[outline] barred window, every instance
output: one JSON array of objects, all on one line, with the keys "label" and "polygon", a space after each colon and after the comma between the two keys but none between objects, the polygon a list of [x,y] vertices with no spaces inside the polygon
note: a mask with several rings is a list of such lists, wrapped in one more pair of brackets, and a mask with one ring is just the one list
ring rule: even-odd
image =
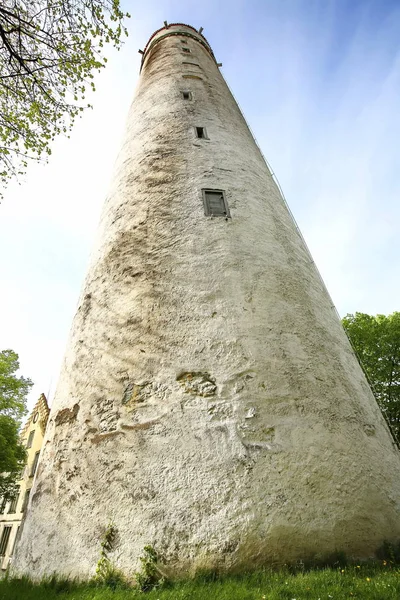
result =
[{"label": "barred window", "polygon": [[12,526],[4,526],[0,540],[0,556],[5,556],[11,532]]},{"label": "barred window", "polygon": [[224,190],[220,190],[202,189],[204,209],[206,216],[212,216],[214,217],[221,216],[226,218],[230,218],[230,214],[228,206],[226,200]]},{"label": "barred window", "polygon": [[4,497],[1,499],[0,506],[0,514],[2,514],[6,511],[5,510],[7,503],[7,499],[8,498]]},{"label": "barred window", "polygon": [[17,506],[19,497],[19,490],[13,497],[10,502],[10,505],[8,511],[9,514],[15,513],[16,511]]}]

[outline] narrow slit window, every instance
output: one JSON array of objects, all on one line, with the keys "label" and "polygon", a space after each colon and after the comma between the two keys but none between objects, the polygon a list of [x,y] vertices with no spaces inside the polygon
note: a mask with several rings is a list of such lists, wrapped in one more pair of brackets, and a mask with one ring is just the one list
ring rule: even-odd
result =
[{"label": "narrow slit window", "polygon": [[197,63],[185,61],[183,61],[182,64],[188,66],[194,66],[200,68],[200,65]]},{"label": "narrow slit window", "polygon": [[205,128],[203,127],[195,127],[196,133],[196,137],[200,139],[208,139],[207,133]]},{"label": "narrow slit window", "polygon": [[186,47],[182,47],[182,51],[185,53],[191,53],[191,50],[190,49]]},{"label": "narrow slit window", "polygon": [[192,93],[189,91],[182,91],[182,96],[184,100],[192,100]]},{"label": "narrow slit window", "polygon": [[223,190],[216,190],[202,189],[204,209],[206,216],[221,217],[230,218],[229,208],[226,201],[225,194]]}]

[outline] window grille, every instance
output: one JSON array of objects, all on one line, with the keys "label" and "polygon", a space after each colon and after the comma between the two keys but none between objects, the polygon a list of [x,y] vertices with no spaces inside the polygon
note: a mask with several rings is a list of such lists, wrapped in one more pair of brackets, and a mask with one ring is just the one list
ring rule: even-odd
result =
[{"label": "window grille", "polygon": [[223,190],[218,190],[202,189],[204,209],[206,216],[211,216],[215,217],[219,216],[227,218],[230,218],[230,214],[226,199],[225,194]]},{"label": "window grille", "polygon": [[8,513],[11,514],[16,513],[16,510],[18,502],[19,496],[19,490],[12,498],[10,502],[10,507],[9,505]]},{"label": "window grille", "polygon": [[0,508],[0,514],[4,514],[5,513],[5,509],[7,504],[7,499],[8,498],[4,497],[1,499]]},{"label": "window grille", "polygon": [[9,539],[10,537],[12,526],[4,526],[1,537],[0,542],[0,556],[5,556]]}]

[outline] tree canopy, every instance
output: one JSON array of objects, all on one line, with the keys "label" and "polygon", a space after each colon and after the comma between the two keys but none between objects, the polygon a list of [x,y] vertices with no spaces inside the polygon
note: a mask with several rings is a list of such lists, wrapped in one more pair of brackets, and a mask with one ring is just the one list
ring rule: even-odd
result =
[{"label": "tree canopy", "polygon": [[23,417],[26,413],[26,396],[33,384],[30,380],[21,376],[16,376],[19,366],[18,355],[11,350],[2,350],[0,354],[0,497],[9,498],[13,495],[15,489],[14,484],[24,465],[26,451],[19,438],[19,428]]},{"label": "tree canopy", "polygon": [[381,315],[371,316],[367,314],[355,312],[355,315],[351,314],[346,315],[342,321],[346,331],[372,387],[375,397],[391,428],[396,441],[400,443],[400,312],[395,312],[389,316]]},{"label": "tree canopy", "polygon": [[0,4],[0,180],[4,185],[13,177],[24,172],[29,158],[44,159],[51,153],[51,143],[59,133],[68,133],[77,115],[89,104],[82,104],[88,90],[94,89],[93,73],[103,68],[108,60],[102,55],[105,45],[110,44],[119,49],[122,43],[122,36],[127,33],[122,21],[129,14],[121,12],[119,0],[3,0]]}]

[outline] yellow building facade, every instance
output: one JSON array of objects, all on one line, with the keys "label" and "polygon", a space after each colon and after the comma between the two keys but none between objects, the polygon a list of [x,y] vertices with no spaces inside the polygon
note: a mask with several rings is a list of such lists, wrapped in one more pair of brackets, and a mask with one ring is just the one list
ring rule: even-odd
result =
[{"label": "yellow building facade", "polygon": [[0,501],[0,569],[4,572],[7,568],[12,558],[18,538],[19,528],[28,508],[30,491],[33,484],[48,419],[49,411],[47,400],[44,394],[41,394],[21,432],[21,438],[27,450],[27,458],[25,468],[23,469],[22,476],[18,483],[18,490],[14,498],[9,501]]}]

